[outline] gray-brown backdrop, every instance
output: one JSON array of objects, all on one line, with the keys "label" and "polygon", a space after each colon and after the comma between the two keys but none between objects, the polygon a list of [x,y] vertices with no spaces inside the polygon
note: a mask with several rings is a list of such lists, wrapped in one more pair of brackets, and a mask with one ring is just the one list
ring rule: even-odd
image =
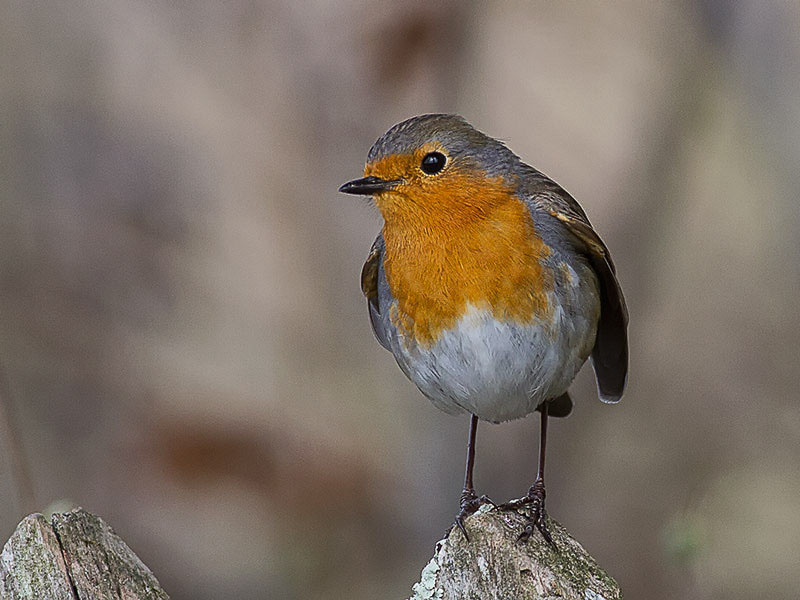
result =
[{"label": "gray-brown backdrop", "polygon": [[[800,6],[795,2],[547,2],[233,1],[165,2],[130,0],[52,2],[13,0],[0,4],[0,364],[35,490],[34,504],[19,501],[9,456],[0,459],[0,541],[27,511],[77,503],[105,517],[151,567],[175,600],[225,598],[403,598],[458,508],[467,420],[440,414],[419,394],[372,338],[357,275],[381,220],[366,201],[336,194],[337,185],[360,174],[367,150],[376,137],[400,119],[430,111],[457,111],[564,185],[584,206],[613,252],[631,311],[631,374],[628,394],[617,407],[600,405],[586,370],[574,385],[575,414],[551,427],[549,511],[574,533],[634,598],[795,598],[800,550],[800,407],[797,402],[800,185]],[[534,474],[537,422],[533,419],[480,429],[476,480],[479,490],[501,501],[524,493]]]}]

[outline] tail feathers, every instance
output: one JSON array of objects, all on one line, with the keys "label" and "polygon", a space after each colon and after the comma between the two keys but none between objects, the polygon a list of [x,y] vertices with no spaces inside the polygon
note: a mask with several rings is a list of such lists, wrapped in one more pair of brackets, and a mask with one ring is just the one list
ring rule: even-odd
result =
[{"label": "tail feathers", "polygon": [[591,355],[597,383],[599,397],[603,402],[616,403],[621,399],[627,383],[628,361],[628,339],[627,335],[628,315],[624,297],[610,262],[605,257],[591,256],[590,260],[599,278],[601,286],[601,312],[595,344]]},{"label": "tail feathers", "polygon": [[601,318],[598,330],[595,346],[592,353],[592,363],[595,373],[599,398],[605,403],[616,403],[621,399],[627,383],[628,361],[628,352],[627,337],[625,327],[619,314],[608,314],[614,310],[607,302],[602,308],[608,311]]}]

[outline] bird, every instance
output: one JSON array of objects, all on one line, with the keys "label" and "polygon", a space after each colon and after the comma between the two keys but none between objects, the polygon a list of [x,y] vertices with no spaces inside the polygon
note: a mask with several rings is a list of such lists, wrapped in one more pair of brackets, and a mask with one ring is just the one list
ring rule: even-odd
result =
[{"label": "bird", "polygon": [[[546,521],[544,472],[548,417],[566,417],[574,407],[568,389],[583,364],[591,357],[600,401],[618,403],[626,387],[628,370],[628,311],[609,250],[576,200],[557,183],[519,158],[503,142],[486,135],[455,114],[423,114],[396,124],[371,145],[362,177],[343,183],[338,192],[372,197],[384,221],[361,272],[361,286],[373,331],[380,345],[392,353],[401,370],[436,407],[447,413],[470,415],[465,474],[459,511],[454,521],[468,539],[464,520],[487,502],[500,509],[528,509],[520,540],[527,540],[536,530],[555,547]],[[536,478],[523,497],[497,506],[486,495],[478,496],[472,481],[478,420],[497,423],[525,417],[535,411],[540,411],[539,453]]]}]

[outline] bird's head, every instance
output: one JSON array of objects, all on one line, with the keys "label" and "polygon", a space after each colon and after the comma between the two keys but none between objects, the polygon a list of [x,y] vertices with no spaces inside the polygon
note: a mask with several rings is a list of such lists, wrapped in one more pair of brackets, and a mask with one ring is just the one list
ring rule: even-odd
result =
[{"label": "bird's head", "polygon": [[369,152],[363,178],[347,182],[339,188],[340,192],[372,196],[387,223],[424,224],[443,219],[451,223],[478,218],[487,214],[492,207],[514,195],[517,188],[519,160],[504,144],[478,131],[458,115],[428,114],[409,119],[394,126],[376,141]]}]

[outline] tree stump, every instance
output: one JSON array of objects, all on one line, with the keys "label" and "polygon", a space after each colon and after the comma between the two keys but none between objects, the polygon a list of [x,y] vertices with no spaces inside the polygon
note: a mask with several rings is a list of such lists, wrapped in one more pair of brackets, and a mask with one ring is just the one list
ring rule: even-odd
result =
[{"label": "tree stump", "polygon": [[[437,544],[435,555],[422,572],[420,581],[414,585],[412,600],[621,600],[622,596],[618,586],[567,532],[560,524],[548,518],[548,525],[559,551],[555,550],[536,533],[525,544],[517,540],[525,521],[518,512],[492,510],[485,506],[466,520],[469,542],[457,528]],[[41,514],[30,515],[21,522],[0,555],[0,600],[169,600],[152,573],[103,520],[81,509],[72,512],[53,515],[50,522]]]},{"label": "tree stump", "polygon": [[412,600],[620,600],[622,595],[617,583],[598,566],[596,562],[562,526],[548,517],[548,526],[558,550],[553,549],[537,531],[524,543],[517,540],[524,526],[524,516],[516,511],[498,511],[486,505],[467,519],[465,525],[470,538],[468,542],[459,528],[453,528],[446,538],[437,543],[435,555],[422,571],[420,581],[414,585]]},{"label": "tree stump", "polygon": [[5,545],[0,556],[0,600],[168,600],[168,596],[163,590],[153,574],[103,520],[81,509],[76,509],[68,513],[54,514],[50,522],[41,514],[33,514],[25,518]]}]

